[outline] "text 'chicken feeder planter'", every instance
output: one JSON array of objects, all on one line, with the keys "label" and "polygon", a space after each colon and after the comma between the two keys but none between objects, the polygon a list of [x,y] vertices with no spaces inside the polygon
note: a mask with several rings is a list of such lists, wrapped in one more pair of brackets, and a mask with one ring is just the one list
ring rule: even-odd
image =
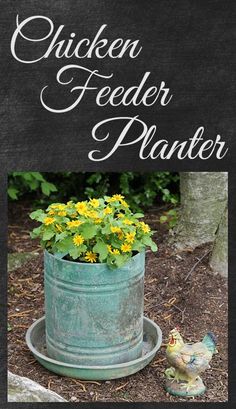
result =
[{"label": "text 'chicken feeder planter'", "polygon": [[122,195],[113,196],[76,203],[58,204],[51,204],[46,212],[38,210],[31,214],[31,218],[41,222],[41,226],[33,230],[32,237],[40,237],[45,251],[44,262],[45,316],[32,325],[27,333],[27,343],[37,359],[47,368],[60,374],[85,379],[112,379],[135,373],[149,363],[161,345],[161,331],[157,325],[143,316],[143,284],[145,265],[145,247],[149,246],[156,252],[156,246],[151,237],[152,233],[148,225],[139,220],[142,214],[132,214]]}]

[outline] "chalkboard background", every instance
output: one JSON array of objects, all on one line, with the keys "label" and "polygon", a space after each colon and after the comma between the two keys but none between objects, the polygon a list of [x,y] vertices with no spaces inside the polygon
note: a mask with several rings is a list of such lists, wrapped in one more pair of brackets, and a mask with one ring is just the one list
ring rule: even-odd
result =
[{"label": "chalkboard background", "polygon": [[[0,227],[2,264],[1,286],[2,298],[1,311],[2,333],[1,360],[6,355],[6,334],[4,328],[6,317],[6,270],[3,266],[6,259],[6,173],[12,170],[57,171],[68,170],[72,171],[93,170],[113,171],[132,170],[142,171],[163,170],[223,170],[234,170],[235,140],[235,61],[234,57],[235,40],[236,7],[234,1],[211,0],[115,0],[58,0],[38,1],[17,0],[13,1],[1,1],[0,23],[2,32],[1,37],[1,117],[0,141],[1,191],[0,211],[3,221]],[[111,82],[112,88],[122,84],[126,87],[138,84],[144,72],[151,71],[150,85],[158,85],[163,80],[173,93],[172,101],[165,108],[155,104],[151,107],[97,107],[94,101],[94,94],[88,94],[82,103],[72,111],[64,114],[52,114],[42,107],[39,97],[41,89],[47,84],[54,83],[57,71],[67,63],[80,64],[91,69],[97,69],[105,74],[115,73]],[[207,161],[185,159],[181,161],[174,158],[168,161],[157,159],[140,160],[138,156],[139,146],[134,145],[120,149],[110,158],[103,162],[93,162],[88,159],[88,151],[99,148],[91,136],[91,130],[96,123],[108,117],[137,115],[150,126],[157,124],[157,137],[172,140],[185,140],[192,136],[199,126],[204,126],[206,138],[214,139],[218,133],[229,147],[229,153],[221,160],[217,160],[213,157]],[[22,64],[14,59],[10,50],[11,37],[16,27],[16,17],[18,13],[20,21],[32,15],[43,15],[49,17],[56,25],[65,24],[65,33],[75,32],[78,39],[86,37],[93,38],[102,24],[107,24],[104,34],[110,41],[119,37],[135,40],[139,39],[142,50],[139,56],[133,60],[126,55],[121,59],[100,59],[95,58],[79,60],[73,58],[67,61],[56,59],[53,55],[35,64]],[[235,176],[231,174],[230,184],[231,204],[231,220],[233,225],[233,198],[235,198]],[[3,379],[1,390],[4,400],[6,383],[5,374],[7,364],[1,365]],[[62,97],[55,92],[51,97],[55,101]],[[112,127],[112,137],[117,138],[115,127]],[[233,233],[231,229],[230,237],[231,249],[233,244]],[[38,25],[37,34],[42,29]],[[32,48],[32,60],[35,53]]]},{"label": "chalkboard background", "polygon": [[[96,123],[106,118],[117,116],[130,116],[139,115],[148,125],[157,124],[157,138],[185,140],[192,136],[199,126],[205,126],[205,138],[214,138],[219,133],[231,147],[229,154],[221,161],[217,162],[217,169],[225,169],[232,158],[232,150],[235,145],[233,138],[233,126],[235,119],[233,104],[233,93],[235,89],[235,74],[233,64],[233,44],[232,40],[235,16],[232,12],[232,1],[150,1],[129,0],[115,1],[78,0],[74,1],[23,1],[1,2],[5,9],[5,14],[1,14],[1,22],[4,26],[2,46],[5,63],[2,66],[2,76],[4,89],[2,109],[1,155],[0,160],[7,168],[52,170],[67,168],[93,170],[102,166],[104,170],[123,169],[152,170],[157,169],[178,168],[205,169],[215,165],[214,157],[206,161],[189,160],[179,161],[173,158],[170,163],[161,159],[143,161],[138,158],[138,144],[119,149],[111,158],[101,163],[92,163],[88,158],[88,152],[99,147],[91,137],[91,130]],[[145,71],[151,71],[149,86],[165,81],[173,94],[172,101],[165,108],[157,104],[150,107],[97,107],[94,101],[94,93],[88,94],[79,106],[72,111],[62,114],[51,113],[42,107],[39,97],[41,89],[48,84],[55,84],[56,73],[64,64],[80,64],[91,69],[97,69],[105,74],[115,73],[110,83],[114,88],[122,84],[126,87],[138,84]],[[34,64],[23,64],[15,60],[10,51],[10,41],[16,26],[16,17],[18,13],[20,21],[32,15],[45,15],[53,21],[55,26],[65,25],[64,34],[60,38],[68,38],[71,31],[75,32],[78,39],[87,37],[92,39],[102,24],[107,24],[104,34],[110,41],[120,37],[124,38],[139,39],[143,48],[137,59],[130,59],[127,53],[122,59],[112,59],[108,57],[101,59],[57,59],[52,54],[46,59]],[[39,53],[39,46],[31,47],[25,42],[21,42],[20,52],[33,60]],[[50,92],[51,101],[63,100],[63,95],[52,86]],[[35,37],[45,34],[45,24],[35,24]],[[116,123],[110,137],[117,138]],[[98,86],[107,84],[97,81]],[[44,42],[41,49],[45,49]]]}]

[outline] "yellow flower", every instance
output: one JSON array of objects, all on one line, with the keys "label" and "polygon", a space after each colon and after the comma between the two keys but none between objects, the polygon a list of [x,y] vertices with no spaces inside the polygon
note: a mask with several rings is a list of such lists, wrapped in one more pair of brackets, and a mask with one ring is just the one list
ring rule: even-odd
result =
[{"label": "yellow flower", "polygon": [[78,214],[74,213],[69,216],[72,218],[76,218],[78,216],[76,215]]},{"label": "yellow flower", "polygon": [[79,235],[75,235],[73,239],[73,243],[77,246],[80,246],[82,243],[83,245],[84,239],[82,236],[82,235],[77,234]]},{"label": "yellow flower", "polygon": [[59,204],[52,204],[48,207],[50,207],[50,209],[56,209],[58,205]]},{"label": "yellow flower", "polygon": [[52,210],[51,210],[47,213],[50,215],[55,215],[55,212]]},{"label": "yellow flower", "polygon": [[120,194],[114,194],[112,197],[112,199],[122,201],[120,200],[124,199],[124,196]]},{"label": "yellow flower", "polygon": [[87,206],[86,202],[77,202],[75,205],[75,207],[77,211],[80,215],[85,215],[87,211]]},{"label": "yellow flower", "polygon": [[107,206],[104,210],[104,214],[107,215],[112,213],[112,211],[111,207]]},{"label": "yellow flower", "polygon": [[66,205],[64,204],[59,204],[58,207],[59,210],[64,210],[66,207]]},{"label": "yellow flower", "polygon": [[140,225],[144,233],[149,233],[150,231],[150,227],[146,224],[144,222],[140,222]]},{"label": "yellow flower", "polygon": [[49,206],[51,208],[49,209],[64,210],[66,206],[63,204],[58,203],[54,203]]},{"label": "yellow flower", "polygon": [[99,224],[103,221],[102,220],[101,218],[97,218],[94,220],[95,224]]},{"label": "yellow flower", "polygon": [[76,227],[80,226],[83,222],[82,222],[78,220],[75,220],[67,222],[67,226],[70,228]]},{"label": "yellow flower", "polygon": [[124,198],[125,197],[119,194],[114,194],[112,197],[107,200],[107,202],[110,202],[108,203],[112,202],[119,201],[121,202]]},{"label": "yellow flower", "polygon": [[90,251],[88,251],[87,253],[86,251],[85,259],[86,261],[92,263],[96,262],[97,258],[97,254]]},{"label": "yellow flower", "polygon": [[98,218],[98,212],[92,210],[90,211],[86,211],[85,215],[88,217],[96,219]]},{"label": "yellow flower", "polygon": [[118,238],[121,240],[123,237],[123,233],[121,232],[119,233],[118,234]]},{"label": "yellow flower", "polygon": [[116,226],[111,226],[110,228],[112,233],[122,233],[121,228]]},{"label": "yellow flower", "polygon": [[90,199],[89,204],[93,207],[95,208],[99,207],[100,203],[98,199]]},{"label": "yellow flower", "polygon": [[130,245],[126,243],[124,243],[123,245],[122,243],[121,250],[124,252],[130,252],[131,250],[131,245]]},{"label": "yellow flower", "polygon": [[110,254],[117,255],[121,254],[119,253],[121,252],[117,249],[112,249],[112,246],[111,245],[107,245],[108,250]]},{"label": "yellow flower", "polygon": [[56,205],[51,205],[50,207],[56,210],[61,211],[65,210],[66,206],[65,204],[54,204]]},{"label": "yellow flower", "polygon": [[120,199],[121,205],[122,203],[123,207],[128,208],[129,206],[126,201],[122,199],[121,201]]},{"label": "yellow flower", "polygon": [[67,213],[64,211],[59,211],[58,214],[58,216],[66,216]]},{"label": "yellow flower", "polygon": [[58,231],[61,232],[63,231],[62,227],[58,224],[55,225]]},{"label": "yellow flower", "polygon": [[133,243],[135,239],[135,232],[131,233],[126,233],[125,237],[127,242],[129,243]]},{"label": "yellow flower", "polygon": [[132,221],[128,220],[130,219],[125,219],[124,218],[123,223],[127,225],[132,225]]},{"label": "yellow flower", "polygon": [[107,245],[108,252],[111,254],[113,254],[112,246],[111,245]]},{"label": "yellow flower", "polygon": [[45,225],[49,225],[54,223],[55,219],[56,218],[50,217],[46,217],[43,222]]},{"label": "yellow flower", "polygon": [[123,218],[124,216],[124,214],[122,213],[118,213],[117,216],[119,218]]}]

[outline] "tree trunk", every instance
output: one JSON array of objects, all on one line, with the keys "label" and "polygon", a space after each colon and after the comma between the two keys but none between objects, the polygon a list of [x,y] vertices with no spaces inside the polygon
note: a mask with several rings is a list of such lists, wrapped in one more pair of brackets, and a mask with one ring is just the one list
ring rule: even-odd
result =
[{"label": "tree trunk", "polygon": [[174,240],[176,247],[180,249],[189,248],[194,248],[197,246],[207,242],[211,242],[215,240],[215,236],[227,202],[227,172],[181,172],[180,177],[181,209],[179,221],[174,233]]},{"label": "tree trunk", "polygon": [[228,209],[226,205],[226,207],[220,223],[216,238],[214,245],[212,254],[210,262],[210,265],[214,272],[219,274],[225,277],[227,277],[228,273]]}]

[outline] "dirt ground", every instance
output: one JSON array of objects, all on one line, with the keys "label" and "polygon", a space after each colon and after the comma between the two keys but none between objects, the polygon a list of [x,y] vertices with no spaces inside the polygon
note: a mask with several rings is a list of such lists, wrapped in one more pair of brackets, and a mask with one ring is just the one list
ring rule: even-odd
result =
[{"label": "dirt ground", "polygon": [[9,208],[9,252],[21,252],[37,250],[39,254],[36,258],[27,262],[21,267],[9,273],[8,317],[9,325],[8,356],[8,366],[10,371],[19,375],[28,377],[38,382],[42,385],[58,393],[71,402],[100,401],[130,402],[173,401],[179,402],[189,400],[194,398],[177,398],[166,393],[164,387],[165,380],[164,372],[168,365],[165,358],[165,345],[167,341],[169,332],[176,324],[180,326],[182,335],[185,340],[193,342],[199,341],[209,330],[216,334],[218,354],[214,355],[211,364],[211,368],[204,373],[203,378],[208,388],[204,396],[195,398],[195,401],[227,401],[228,397],[227,338],[228,334],[227,321],[227,283],[223,278],[213,275],[208,265],[209,246],[202,246],[193,251],[188,251],[176,253],[167,243],[167,227],[158,223],[160,210],[153,210],[146,214],[146,220],[157,232],[154,238],[159,248],[158,252],[154,254],[148,251],[146,255],[145,294],[145,314],[159,325],[163,333],[163,345],[151,363],[141,371],[126,378],[111,381],[89,382],[62,377],[54,374],[43,368],[34,358],[28,349],[25,342],[25,332],[30,325],[44,314],[43,273],[42,252],[37,241],[32,241],[29,236],[29,231],[33,225],[28,219],[29,208],[27,204],[15,204]]}]

